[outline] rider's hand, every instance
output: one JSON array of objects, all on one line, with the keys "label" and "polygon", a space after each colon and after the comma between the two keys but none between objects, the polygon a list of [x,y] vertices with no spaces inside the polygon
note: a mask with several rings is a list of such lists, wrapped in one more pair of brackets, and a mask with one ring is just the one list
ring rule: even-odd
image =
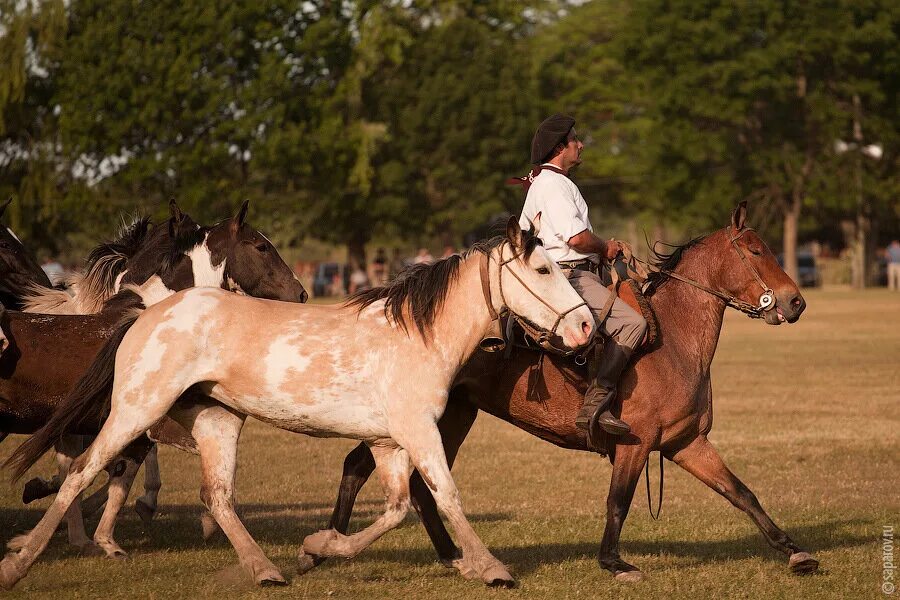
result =
[{"label": "rider's hand", "polygon": [[620,242],[616,240],[612,239],[607,242],[606,251],[606,259],[609,261],[613,261],[618,255],[622,251],[622,247]]}]

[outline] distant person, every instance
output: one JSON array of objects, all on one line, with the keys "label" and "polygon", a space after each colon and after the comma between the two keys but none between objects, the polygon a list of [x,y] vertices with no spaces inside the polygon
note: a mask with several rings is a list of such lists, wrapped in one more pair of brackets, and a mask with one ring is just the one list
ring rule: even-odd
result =
[{"label": "distant person", "polygon": [[371,288],[371,283],[365,269],[356,264],[351,271],[349,285],[349,293],[353,294],[357,292],[366,290]]},{"label": "distant person", "polygon": [[430,252],[427,248],[420,248],[416,256],[413,260],[414,264],[430,263],[434,261],[434,259]]},{"label": "distant person", "polygon": [[385,250],[384,248],[378,248],[372,263],[372,284],[376,286],[383,286],[387,281],[387,266],[388,262]]},{"label": "distant person", "polygon": [[894,239],[889,245],[887,249],[888,273],[888,289],[894,291],[900,291],[900,240]]},{"label": "distant person", "polygon": [[42,270],[44,271],[48,278],[54,286],[63,283],[65,276],[65,270],[61,263],[53,259],[46,258],[41,265]]},{"label": "distant person", "polygon": [[407,267],[407,262],[403,259],[401,251],[399,248],[394,248],[391,260],[389,264],[388,275],[389,280],[392,281]]},{"label": "distant person", "polygon": [[448,258],[456,254],[457,253],[455,249],[452,245],[448,245],[444,247],[444,249],[441,258],[444,259]]}]

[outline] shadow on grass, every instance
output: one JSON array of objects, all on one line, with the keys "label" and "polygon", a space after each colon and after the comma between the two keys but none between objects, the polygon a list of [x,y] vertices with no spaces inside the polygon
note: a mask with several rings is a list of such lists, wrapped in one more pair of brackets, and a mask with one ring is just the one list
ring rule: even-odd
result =
[{"label": "shadow on grass", "polygon": [[[205,543],[202,538],[199,518],[203,509],[198,505],[163,505],[158,516],[147,530],[128,505],[124,511],[115,535],[126,550],[139,554],[147,554],[164,550],[184,550],[231,547],[221,531]],[[786,557],[769,547],[760,533],[730,539],[681,541],[663,538],[656,540],[622,540],[621,552],[624,559],[640,567],[640,555],[662,555],[676,557],[689,564],[715,563],[752,558],[763,558],[786,568]],[[262,544],[298,547],[305,536],[327,525],[332,505],[325,503],[300,504],[246,504],[238,506],[238,513],[253,536]],[[595,558],[600,545],[598,540],[594,542],[551,543],[497,546],[492,548],[497,557],[509,565],[518,576],[528,575],[543,565]],[[861,518],[831,521],[789,528],[789,536],[811,553],[863,545],[871,542],[871,537],[845,531],[872,523]],[[426,565],[434,562],[437,555],[430,549],[381,549],[376,545],[355,558],[354,562],[383,562],[411,565]],[[41,509],[20,509],[0,508],[0,531],[5,532],[3,543],[17,533],[32,528],[45,512]],[[359,500],[350,531],[357,531],[367,525],[382,512],[382,501]],[[62,526],[44,556],[44,561],[70,558],[74,552],[65,542],[65,526]],[[512,518],[508,513],[481,513],[469,516],[472,522],[502,522]],[[417,517],[410,515],[401,527],[420,527]],[[97,519],[96,515],[88,524],[91,532]],[[341,561],[328,561],[326,565],[339,565]]]}]

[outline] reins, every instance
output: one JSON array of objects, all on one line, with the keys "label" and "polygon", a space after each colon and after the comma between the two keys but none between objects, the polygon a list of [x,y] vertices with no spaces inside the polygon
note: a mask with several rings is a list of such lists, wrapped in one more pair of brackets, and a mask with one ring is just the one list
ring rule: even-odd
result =
[{"label": "reins", "polygon": [[[774,293],[770,287],[766,285],[756,269],[750,264],[745,254],[736,243],[745,232],[754,230],[751,228],[743,228],[737,236],[729,235],[729,240],[744,266],[754,278],[763,290],[757,306],[683,276],[670,270],[657,268],[653,265],[634,256],[629,247],[626,257],[626,263],[645,265],[649,269],[666,275],[715,296],[724,301],[726,305],[748,315],[751,318],[762,318],[764,314],[776,306]],[[632,267],[628,267],[630,273]],[[646,273],[646,269],[640,269]]]},{"label": "reins", "polygon": [[[501,313],[505,314],[509,311],[503,290],[503,276],[504,268],[535,298],[557,316],[553,326],[549,330],[536,327],[523,318],[511,313],[520,325],[545,349],[552,347],[555,352],[560,350],[552,346],[551,341],[563,319],[570,313],[587,304],[584,300],[568,309],[561,312],[547,302],[530,288],[524,280],[508,265],[522,256],[525,251],[514,253],[509,259],[503,259],[503,253],[505,246],[510,242],[504,242],[499,246],[498,269],[498,288],[502,305]],[[480,273],[482,289],[492,322],[490,333],[479,343],[482,349],[489,352],[501,351],[507,345],[499,321],[500,317],[493,305],[490,283],[490,277],[489,266],[491,259],[489,251],[482,251],[482,258],[480,262]],[[569,355],[575,351],[568,351]]]}]

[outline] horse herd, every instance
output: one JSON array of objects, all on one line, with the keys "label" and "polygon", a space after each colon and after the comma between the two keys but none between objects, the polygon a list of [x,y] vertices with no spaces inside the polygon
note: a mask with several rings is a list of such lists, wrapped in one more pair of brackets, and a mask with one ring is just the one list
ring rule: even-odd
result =
[{"label": "horse herd", "polygon": [[[415,505],[443,563],[489,585],[512,586],[516,580],[483,544],[465,516],[450,469],[480,409],[561,447],[590,451],[573,423],[587,385],[583,372],[565,358],[512,346],[503,354],[478,350],[498,314],[510,313],[557,338],[557,345],[579,350],[594,337],[594,318],[536,238],[541,223],[524,232],[512,218],[504,233],[452,258],[410,268],[388,285],[357,294],[340,306],[307,305],[305,290],[268,239],[246,222],[247,203],[233,216],[213,225],[199,225],[172,202],[170,219],[155,227],[145,218],[124,229],[115,241],[99,245],[66,290],[56,290],[10,229],[0,227],[0,331],[0,442],[10,433],[31,435],[5,462],[17,479],[51,448],[56,450],[59,473],[53,482],[29,481],[27,495],[57,494],[35,529],[12,539],[0,567],[0,586],[8,590],[26,574],[65,517],[71,543],[87,553],[125,556],[113,536],[117,514],[125,504],[139,466],[146,464],[145,491],[135,506],[148,523],[155,513],[160,485],[155,443],[164,443],[201,455],[201,499],[206,506],[205,532],[220,526],[236,550],[242,566],[260,585],[286,582],[235,514],[233,495],[238,440],[247,415],[287,430],[319,437],[348,437],[362,442],[347,457],[334,513],[327,528],[304,538],[297,562],[301,575],[328,557],[353,557],[401,522]],[[740,204],[727,227],[657,257],[645,294],[658,322],[659,338],[629,366],[620,384],[618,413],[633,426],[631,435],[604,440],[612,471],[599,563],[620,581],[638,581],[643,574],[619,556],[619,537],[643,466],[653,450],[690,472],[752,518],[770,545],[786,554],[793,573],[814,573],[819,563],[773,523],[750,490],[727,467],[706,437],[712,426],[711,366],[726,307],[735,307],[772,325],[797,321],[806,304],[757,233],[745,225],[746,205]],[[384,513],[363,530],[347,536],[355,496],[376,469],[387,497]],[[81,494],[105,468],[110,481],[83,504],[86,510],[104,509],[92,540],[84,530]],[[534,369],[540,369],[539,401],[534,401]]]}]

